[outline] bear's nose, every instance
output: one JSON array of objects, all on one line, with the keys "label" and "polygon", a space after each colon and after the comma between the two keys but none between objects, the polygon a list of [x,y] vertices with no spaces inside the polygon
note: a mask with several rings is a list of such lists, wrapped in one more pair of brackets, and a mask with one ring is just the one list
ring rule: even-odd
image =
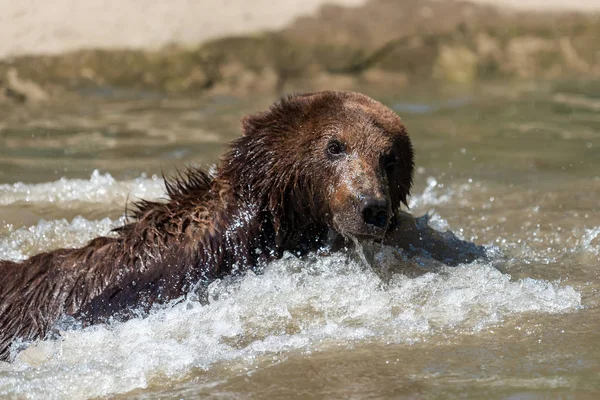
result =
[{"label": "bear's nose", "polygon": [[389,205],[387,200],[378,198],[367,198],[363,203],[362,215],[364,220],[367,224],[382,228],[386,226],[389,220]]}]

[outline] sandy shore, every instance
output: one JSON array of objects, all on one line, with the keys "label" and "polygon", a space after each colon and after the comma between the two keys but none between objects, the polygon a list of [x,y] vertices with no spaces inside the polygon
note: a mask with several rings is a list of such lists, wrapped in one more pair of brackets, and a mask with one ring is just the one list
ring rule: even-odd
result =
[{"label": "sandy shore", "polygon": [[350,6],[362,4],[365,0],[201,0],[84,0],[27,0],[19,2],[10,0],[0,0],[0,58],[25,54],[54,54],[66,51],[87,48],[156,48],[172,43],[196,43],[221,36],[255,32],[264,30],[281,28],[300,15],[315,12],[324,2]]},{"label": "sandy shore", "polygon": [[516,0],[470,0],[471,2],[512,8],[519,10],[559,11],[564,11],[564,10],[588,12],[596,11],[600,11],[600,1],[596,0]]},{"label": "sandy shore", "polygon": [[[324,3],[333,3],[348,6],[363,4],[365,0],[251,0],[158,0],[150,2],[146,0],[88,0],[84,1],[70,0],[30,0],[26,1],[0,0],[0,58],[26,54],[53,54],[84,48],[157,48],[171,43],[190,44],[221,36],[255,32],[283,27],[299,16],[314,12]],[[513,7],[520,9],[596,11],[600,9],[600,0],[509,0],[474,0],[474,2]]]}]

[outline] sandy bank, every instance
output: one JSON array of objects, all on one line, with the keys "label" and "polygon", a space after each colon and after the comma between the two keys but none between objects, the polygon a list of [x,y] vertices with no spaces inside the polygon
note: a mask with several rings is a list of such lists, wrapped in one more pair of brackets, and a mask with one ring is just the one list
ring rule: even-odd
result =
[{"label": "sandy bank", "polygon": [[158,0],[154,1],[138,0],[88,0],[84,1],[70,0],[32,0],[20,2],[0,0],[0,57],[28,54],[53,54],[86,48],[140,48],[153,49],[172,43],[193,44],[217,37],[282,28],[297,16],[313,12],[325,2],[350,6],[360,4],[364,0],[280,0],[276,1],[264,0]]},{"label": "sandy bank", "polygon": [[[218,37],[282,28],[299,16],[312,13],[325,3],[353,6],[365,3],[365,0],[280,0],[276,1],[262,0],[158,0],[150,2],[143,0],[88,0],[84,1],[68,0],[32,0],[20,2],[9,0],[0,0],[0,58],[26,54],[54,54],[85,48],[113,48],[154,49],[171,43],[194,44]],[[568,2],[561,0],[474,0],[474,2],[515,7],[520,9],[561,10],[568,9],[584,11],[600,10],[600,0],[572,0]]]}]

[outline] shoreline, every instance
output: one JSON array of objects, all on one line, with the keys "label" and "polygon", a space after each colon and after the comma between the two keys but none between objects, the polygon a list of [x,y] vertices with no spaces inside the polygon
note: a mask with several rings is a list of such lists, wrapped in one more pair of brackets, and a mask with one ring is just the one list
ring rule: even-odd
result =
[{"label": "shoreline", "polygon": [[[314,16],[322,7],[339,6],[347,8],[365,6],[372,2],[361,0],[306,0],[300,3],[293,0],[281,0],[277,2],[266,0],[256,0],[251,3],[244,0],[207,0],[200,2],[185,0],[157,1],[149,4],[143,0],[91,0],[84,2],[69,0],[54,0],[50,10],[45,0],[34,0],[24,3],[0,0],[3,14],[0,18],[0,59],[29,55],[52,55],[87,49],[156,50],[171,44],[189,46],[229,36],[248,35],[283,29],[299,18]],[[555,12],[571,11],[580,12],[600,12],[600,2],[593,0],[572,0],[566,4],[560,0],[471,0],[471,4],[493,6],[503,10]],[[427,12],[427,5],[424,1],[423,12]],[[437,0],[442,3],[450,0]]]},{"label": "shoreline", "polygon": [[297,17],[314,13],[325,3],[351,7],[363,4],[366,0],[304,0],[300,3],[293,0],[280,0],[276,2],[269,0],[204,0],[200,2],[192,0],[163,0],[148,2],[144,0],[89,0],[82,2],[70,0],[54,0],[50,10],[45,0],[31,0],[27,2],[14,2],[7,0],[0,0],[0,7],[3,11],[0,21],[0,59],[28,55],[53,55],[86,49],[157,50],[170,45],[190,46],[221,37],[252,34],[268,30],[281,30]]},{"label": "shoreline", "polygon": [[329,5],[321,7],[318,12],[297,18],[282,29],[250,34],[231,35],[188,45],[174,44],[157,49],[89,48],[47,55],[24,55],[0,60],[0,102],[25,103],[43,101],[69,94],[79,96],[88,93],[134,93],[243,95],[263,92],[278,93],[324,89],[359,90],[363,87],[400,87],[424,81],[465,85],[482,80],[537,80],[600,78],[600,61],[596,39],[600,36],[600,13],[510,11],[459,0],[371,0],[364,4],[348,7]]}]

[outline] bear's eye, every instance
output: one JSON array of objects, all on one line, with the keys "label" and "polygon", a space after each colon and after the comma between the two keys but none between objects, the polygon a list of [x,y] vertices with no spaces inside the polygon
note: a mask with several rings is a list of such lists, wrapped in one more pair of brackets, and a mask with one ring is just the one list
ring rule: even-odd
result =
[{"label": "bear's eye", "polygon": [[328,154],[332,156],[338,156],[344,153],[345,151],[345,145],[339,141],[337,140],[332,140],[328,143],[327,150]]},{"label": "bear's eye", "polygon": [[385,169],[390,169],[394,167],[397,162],[397,157],[395,153],[389,153],[383,156],[383,164]]}]

